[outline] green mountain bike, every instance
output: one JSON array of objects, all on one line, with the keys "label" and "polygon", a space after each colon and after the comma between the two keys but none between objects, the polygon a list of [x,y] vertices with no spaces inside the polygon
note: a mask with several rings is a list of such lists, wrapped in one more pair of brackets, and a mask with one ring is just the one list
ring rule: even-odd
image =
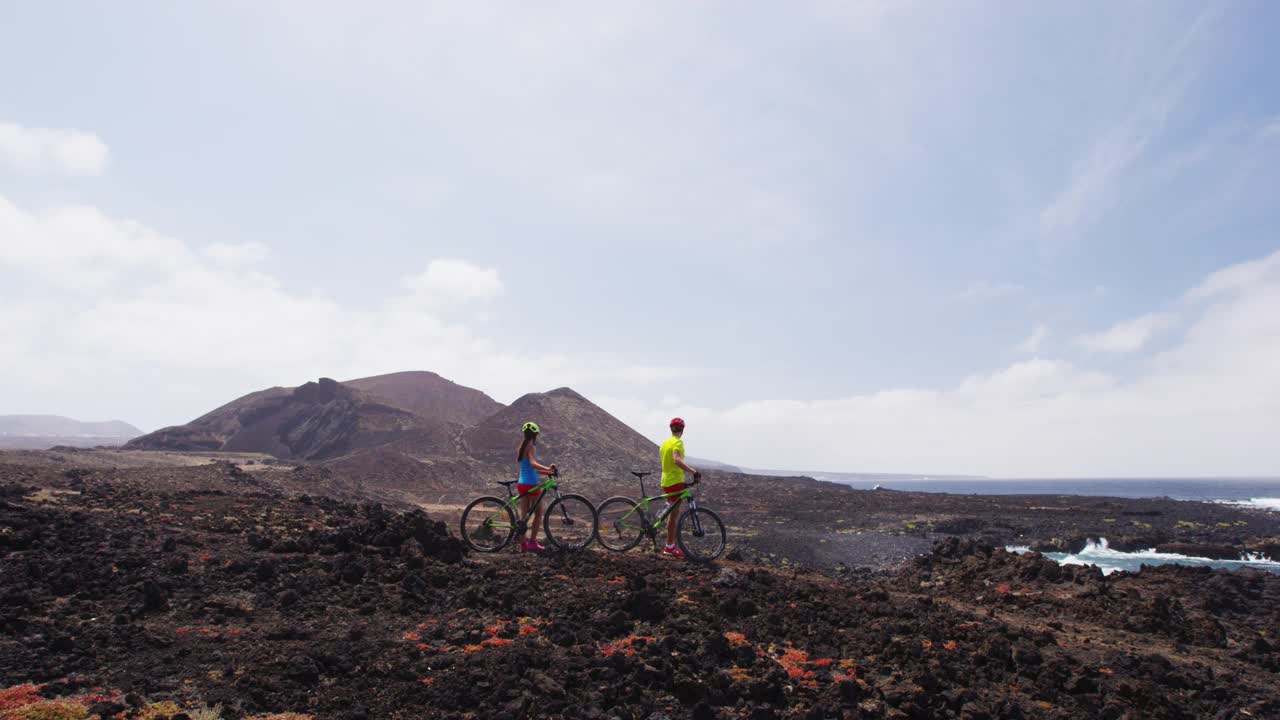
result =
[{"label": "green mountain bike", "polygon": [[[522,537],[528,526],[528,517],[520,517],[519,498],[512,487],[517,480],[496,481],[507,489],[507,499],[490,496],[476,498],[464,509],[461,520],[461,534],[465,542],[477,552],[491,553],[500,551],[517,537]],[[586,548],[595,537],[596,510],[593,504],[583,496],[575,494],[561,494],[556,481],[558,473],[549,476],[535,488],[541,491],[530,514],[537,512],[549,492],[554,494],[543,519],[543,528],[550,545],[561,550],[576,550]]]},{"label": "green mountain bike", "polygon": [[725,527],[720,518],[711,510],[697,506],[698,480],[681,491],[645,498],[644,477],[653,473],[631,471],[639,480],[641,497],[639,501],[623,496],[610,497],[600,505],[597,514],[598,523],[597,536],[601,544],[609,550],[625,552],[636,546],[643,537],[649,537],[657,549],[659,532],[665,532],[664,525],[675,506],[668,501],[654,519],[650,514],[649,502],[684,500],[676,528],[676,542],[688,559],[700,562],[712,561],[724,552],[727,539]]}]

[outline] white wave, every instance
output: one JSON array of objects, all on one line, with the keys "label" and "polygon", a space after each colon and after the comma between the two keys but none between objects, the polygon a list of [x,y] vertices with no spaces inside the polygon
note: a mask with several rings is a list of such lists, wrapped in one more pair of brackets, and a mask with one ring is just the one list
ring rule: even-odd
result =
[{"label": "white wave", "polygon": [[1276,511],[1280,511],[1280,498],[1252,498],[1249,500],[1219,500],[1214,502],[1221,504]]},{"label": "white wave", "polygon": [[[1079,553],[1044,553],[1045,556],[1064,565],[1097,565],[1106,576],[1118,570],[1137,571],[1144,565],[1178,564],[1182,565],[1232,569],[1244,567],[1252,567],[1280,574],[1280,563],[1260,554],[1248,554],[1237,560],[1221,560],[1170,553],[1161,553],[1151,549],[1134,552],[1123,552],[1111,549],[1106,539],[1102,538],[1097,542],[1089,541]],[[1029,549],[1022,546],[1009,546],[1009,552],[1025,553]]]}]

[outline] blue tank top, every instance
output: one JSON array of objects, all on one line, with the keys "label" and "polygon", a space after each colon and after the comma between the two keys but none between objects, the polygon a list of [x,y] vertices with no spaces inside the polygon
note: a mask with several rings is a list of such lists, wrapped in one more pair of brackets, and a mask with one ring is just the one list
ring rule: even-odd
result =
[{"label": "blue tank top", "polygon": [[520,469],[519,484],[524,485],[536,485],[540,482],[537,471],[533,466],[530,457],[527,455],[520,459],[519,464]]}]

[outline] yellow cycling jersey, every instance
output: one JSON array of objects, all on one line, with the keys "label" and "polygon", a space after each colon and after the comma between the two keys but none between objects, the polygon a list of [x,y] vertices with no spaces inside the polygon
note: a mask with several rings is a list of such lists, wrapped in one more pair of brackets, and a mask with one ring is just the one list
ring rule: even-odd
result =
[{"label": "yellow cycling jersey", "polygon": [[674,452],[679,451],[684,459],[684,441],[679,437],[673,435],[661,444],[660,452],[662,472],[661,484],[664,488],[685,482],[684,470],[674,463]]}]

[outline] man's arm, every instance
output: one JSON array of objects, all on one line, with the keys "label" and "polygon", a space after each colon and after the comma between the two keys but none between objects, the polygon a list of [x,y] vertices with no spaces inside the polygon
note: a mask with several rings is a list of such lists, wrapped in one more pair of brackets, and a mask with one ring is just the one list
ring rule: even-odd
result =
[{"label": "man's arm", "polygon": [[698,471],[684,461],[683,454],[680,450],[675,450],[672,455],[674,464],[675,464],[683,470],[692,474],[698,474]]}]

